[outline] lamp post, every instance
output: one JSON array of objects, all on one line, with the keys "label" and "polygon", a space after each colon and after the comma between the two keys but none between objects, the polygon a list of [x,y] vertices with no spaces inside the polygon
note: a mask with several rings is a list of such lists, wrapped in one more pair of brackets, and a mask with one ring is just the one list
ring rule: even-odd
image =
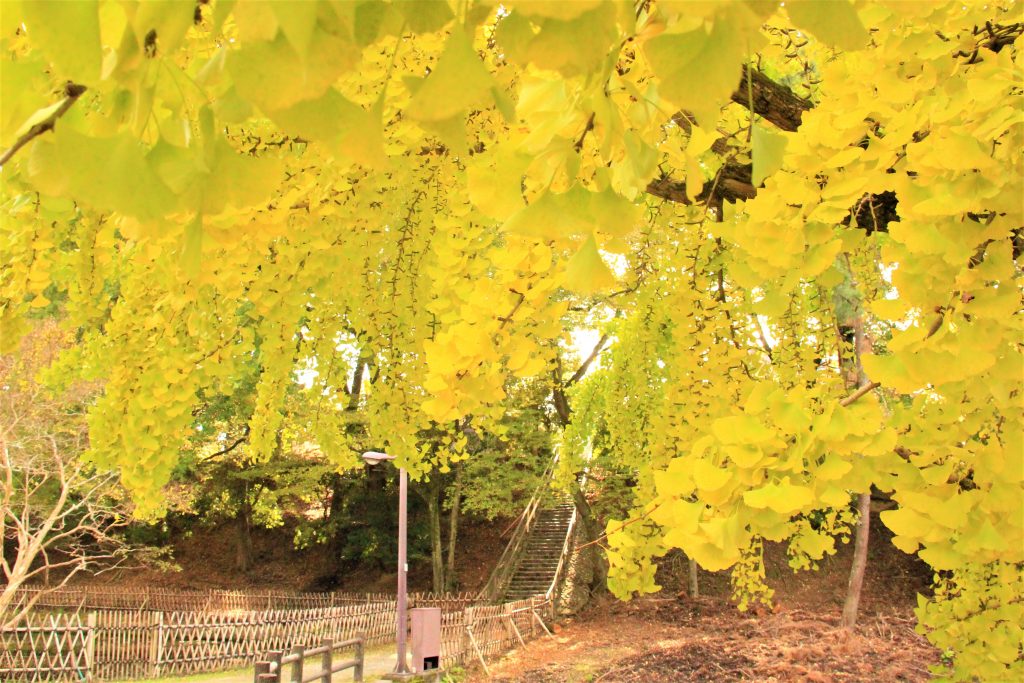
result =
[{"label": "lamp post", "polygon": [[[397,610],[396,619],[397,663],[394,674],[409,674],[406,655],[407,623],[407,573],[408,569],[407,558],[407,471],[399,466],[398,568],[397,589]],[[394,460],[396,456],[374,451],[367,451],[361,456],[367,465],[372,466],[385,461]]]}]

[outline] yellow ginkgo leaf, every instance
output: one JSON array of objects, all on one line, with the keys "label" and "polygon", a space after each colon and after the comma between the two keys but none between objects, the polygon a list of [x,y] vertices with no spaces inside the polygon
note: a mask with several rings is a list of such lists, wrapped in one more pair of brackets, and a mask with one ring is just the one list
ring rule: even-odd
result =
[{"label": "yellow ginkgo leaf", "polygon": [[474,49],[469,37],[462,30],[456,30],[449,38],[435,68],[418,89],[405,111],[411,118],[423,121],[441,121],[452,118],[474,108],[488,105],[493,102],[492,89],[496,86],[493,79]]},{"label": "yellow ginkgo leaf", "polygon": [[593,294],[616,285],[615,277],[600,255],[594,235],[591,233],[580,248],[567,264],[565,271],[567,285],[576,292],[583,294]]}]

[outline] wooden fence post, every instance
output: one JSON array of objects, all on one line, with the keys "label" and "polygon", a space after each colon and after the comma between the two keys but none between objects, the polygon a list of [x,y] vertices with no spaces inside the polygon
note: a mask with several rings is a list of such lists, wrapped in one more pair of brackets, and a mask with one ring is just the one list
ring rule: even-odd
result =
[{"label": "wooden fence post", "polygon": [[87,626],[85,656],[85,664],[87,681],[91,681],[95,679],[96,662],[95,653],[96,647],[97,625],[97,615],[96,611],[90,611],[87,615]]},{"label": "wooden fence post", "polygon": [[353,679],[355,683],[362,683],[364,674],[365,640],[364,635],[360,633],[359,640],[356,645],[356,649],[355,656],[357,663],[353,671],[354,677]]},{"label": "wooden fence post", "polygon": [[291,683],[302,683],[304,663],[304,646],[298,645],[293,647],[292,654],[297,657],[292,666],[291,675],[290,679]]},{"label": "wooden fence post", "polygon": [[258,662],[255,664],[254,679],[254,683],[266,683],[266,679],[260,677],[264,675],[271,674],[270,669],[270,662]]},{"label": "wooden fence post", "polygon": [[161,662],[163,651],[162,632],[163,634],[163,612],[153,612],[151,616],[150,634],[151,633],[149,662],[152,667],[153,675],[159,678],[161,671]]},{"label": "wooden fence post", "polygon": [[333,639],[326,638],[321,641],[321,647],[325,649],[322,655],[321,664],[321,683],[331,683],[332,671],[332,653]]},{"label": "wooden fence post", "polygon": [[268,658],[274,665],[273,670],[274,676],[273,683],[280,683],[283,674],[282,667],[283,651],[270,651],[268,654]]}]

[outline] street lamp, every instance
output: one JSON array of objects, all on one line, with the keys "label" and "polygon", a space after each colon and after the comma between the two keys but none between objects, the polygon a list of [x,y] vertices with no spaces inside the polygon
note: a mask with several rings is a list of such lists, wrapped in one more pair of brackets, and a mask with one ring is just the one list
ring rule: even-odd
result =
[{"label": "street lamp", "polygon": [[[406,651],[407,625],[407,574],[408,570],[407,555],[407,474],[405,468],[399,467],[399,501],[398,560],[396,633],[397,649],[397,664],[394,673],[400,675],[410,673],[407,666]],[[368,451],[362,454],[362,458],[367,465],[373,466],[385,461],[394,460],[396,457],[380,452]]]}]

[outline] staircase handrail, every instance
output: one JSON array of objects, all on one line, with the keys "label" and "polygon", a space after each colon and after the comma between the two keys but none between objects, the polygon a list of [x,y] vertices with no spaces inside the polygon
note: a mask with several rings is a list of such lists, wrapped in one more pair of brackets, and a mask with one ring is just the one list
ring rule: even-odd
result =
[{"label": "staircase handrail", "polygon": [[481,592],[481,597],[486,600],[494,600],[500,596],[515,566],[515,561],[522,549],[523,543],[531,530],[537,517],[537,512],[551,479],[558,458],[557,453],[547,467],[529,502],[520,517],[514,532],[498,561],[487,583]]}]

